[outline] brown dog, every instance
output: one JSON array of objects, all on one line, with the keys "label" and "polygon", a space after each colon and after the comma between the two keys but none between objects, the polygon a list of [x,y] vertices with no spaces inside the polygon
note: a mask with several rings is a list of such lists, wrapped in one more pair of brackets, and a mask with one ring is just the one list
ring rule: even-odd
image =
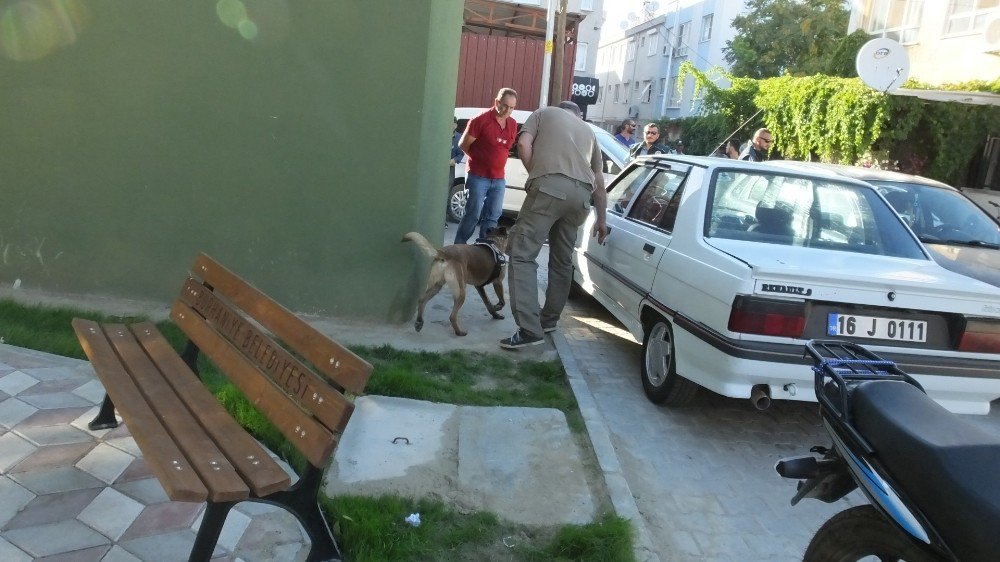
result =
[{"label": "brown dog", "polygon": [[[417,315],[414,327],[417,332],[423,328],[423,313],[426,303],[447,283],[453,295],[453,308],[449,319],[456,334],[464,337],[467,333],[458,322],[458,312],[464,303],[466,295],[466,284],[475,285],[488,311],[495,320],[505,318],[497,312],[504,307],[505,303],[502,281],[506,270],[504,261],[487,246],[480,244],[454,244],[437,249],[423,236],[416,232],[408,232],[401,241],[413,241],[427,255],[433,259],[428,277],[426,290],[419,301]],[[488,231],[487,238],[500,253],[507,253],[508,233],[504,226]],[[491,282],[499,300],[495,306],[490,303],[483,287]]]}]

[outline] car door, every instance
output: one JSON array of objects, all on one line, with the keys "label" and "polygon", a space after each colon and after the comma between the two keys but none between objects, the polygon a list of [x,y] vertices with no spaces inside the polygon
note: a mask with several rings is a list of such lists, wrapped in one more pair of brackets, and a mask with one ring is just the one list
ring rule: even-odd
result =
[{"label": "car door", "polygon": [[611,297],[637,321],[639,313],[639,304],[648,294],[652,287],[659,263],[671,241],[671,234],[680,198],[680,188],[686,175],[676,170],[662,168],[655,171],[642,190],[635,198],[624,219],[618,221],[618,228],[609,235],[607,242],[609,265],[609,276],[613,278]]},{"label": "car door", "polygon": [[[591,234],[596,216],[592,212],[578,234],[577,246],[574,256],[574,264],[577,275],[577,280],[585,290],[592,293],[610,309],[613,305],[608,301],[607,292],[612,290],[610,286],[611,278],[608,272],[611,262],[607,239],[604,245],[599,244]],[[617,233],[635,196],[642,190],[648,180],[656,171],[652,168],[636,164],[627,169],[608,187],[607,220],[610,233]],[[621,310],[612,310],[616,315],[620,314]]]},{"label": "car door", "polygon": [[[670,241],[670,233],[677,210],[681,185],[686,174],[665,166],[657,168],[651,167],[639,166],[629,170],[613,187],[609,195],[608,224],[610,231],[604,245],[590,244],[586,255],[595,289],[607,297],[605,304],[614,308],[617,316],[625,322],[637,322],[639,303],[647,294],[652,286],[658,263]],[[627,207],[621,203],[627,199]]]}]

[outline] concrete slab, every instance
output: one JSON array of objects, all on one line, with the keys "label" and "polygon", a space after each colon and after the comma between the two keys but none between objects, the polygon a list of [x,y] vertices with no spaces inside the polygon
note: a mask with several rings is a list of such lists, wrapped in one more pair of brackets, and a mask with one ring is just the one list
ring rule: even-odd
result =
[{"label": "concrete slab", "polygon": [[579,451],[562,413],[553,409],[468,407],[378,396],[361,397],[328,472],[325,492],[330,495],[394,493],[408,497],[436,497],[444,499],[455,508],[491,511],[510,521],[529,524],[585,523],[593,520],[595,509]]},{"label": "concrete slab", "polygon": [[462,489],[479,494],[485,508],[505,518],[528,524],[545,525],[557,521],[584,525],[594,519],[595,507],[584,473],[578,449],[562,412],[554,409],[501,407],[495,408],[463,407],[461,411],[458,450],[458,484]]}]

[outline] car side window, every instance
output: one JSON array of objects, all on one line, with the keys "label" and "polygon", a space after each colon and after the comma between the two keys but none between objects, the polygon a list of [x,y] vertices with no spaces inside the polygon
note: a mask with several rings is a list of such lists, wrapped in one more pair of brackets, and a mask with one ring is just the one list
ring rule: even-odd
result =
[{"label": "car side window", "polygon": [[629,217],[655,227],[671,231],[675,220],[680,197],[679,187],[683,181],[684,175],[671,171],[659,171],[648,183],[629,212]]},{"label": "car side window", "polygon": [[623,215],[628,207],[633,197],[645,183],[654,170],[643,166],[634,166],[617,179],[608,192],[608,212],[614,214]]}]

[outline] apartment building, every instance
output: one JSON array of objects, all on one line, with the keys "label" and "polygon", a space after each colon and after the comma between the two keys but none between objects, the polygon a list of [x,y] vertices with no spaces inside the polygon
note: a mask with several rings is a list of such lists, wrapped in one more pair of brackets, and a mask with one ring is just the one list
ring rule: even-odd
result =
[{"label": "apartment building", "polygon": [[853,0],[849,32],[860,28],[872,35],[893,38],[906,47],[910,62],[910,78],[934,85],[963,82],[973,80],[993,80],[1000,76],[1000,0]]},{"label": "apartment building", "polygon": [[[707,72],[716,67],[728,68],[722,50],[735,34],[731,25],[732,19],[744,11],[743,3],[729,0],[679,0],[660,4],[662,12],[654,17],[644,17],[645,21],[625,21],[624,35],[601,44],[597,53],[596,75],[601,85],[597,102],[591,109],[589,119],[610,130],[627,117],[644,122],[667,118],[687,117],[698,111],[693,79],[681,80],[678,69],[686,60],[702,71]],[[620,25],[609,21],[605,25]]]}]

